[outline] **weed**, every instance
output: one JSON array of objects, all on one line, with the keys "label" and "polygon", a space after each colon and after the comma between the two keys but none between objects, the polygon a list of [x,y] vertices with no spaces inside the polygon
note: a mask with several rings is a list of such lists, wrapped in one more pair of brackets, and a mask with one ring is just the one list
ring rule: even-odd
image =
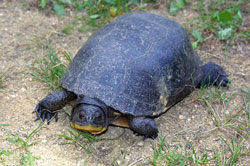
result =
[{"label": "weed", "polygon": [[[249,108],[245,99],[244,100],[244,106],[234,106],[234,108],[230,110],[228,107],[230,104],[234,96],[239,95],[243,95],[234,93],[230,94],[227,93],[227,90],[223,90],[222,88],[217,88],[214,90],[205,88],[201,88],[201,98],[205,103],[208,107],[208,111],[211,116],[212,116],[212,120],[215,126],[223,130],[227,129],[225,128],[230,128],[230,132],[236,131],[242,133],[247,133],[247,128],[249,119],[249,116],[247,116],[248,112],[248,108]],[[216,110],[213,105],[215,104],[219,104],[223,106],[224,107],[220,110]],[[239,120],[244,116],[248,117],[246,120]]]},{"label": "weed", "polygon": [[4,87],[3,86],[3,74],[0,73],[0,88]]},{"label": "weed", "polygon": [[[237,161],[242,157],[243,157],[249,154],[247,154],[247,150],[245,147],[247,143],[247,141],[249,137],[249,133],[242,137],[240,139],[235,136],[232,140],[233,141],[229,142],[222,137],[220,137],[220,141],[221,141],[220,147],[215,148],[213,154],[209,154],[205,151],[201,153],[197,151],[191,143],[187,143],[191,146],[187,147],[186,145],[184,150],[181,150],[181,145],[179,148],[179,146],[172,148],[169,147],[165,140],[165,137],[159,136],[160,140],[159,144],[158,145],[154,144],[154,151],[153,158],[148,163],[154,166],[160,165],[169,166],[179,165],[183,166],[194,165],[200,166],[198,165],[214,165],[214,163],[219,166],[223,166],[225,165],[232,166],[236,165]],[[206,147],[203,148],[206,149]]]},{"label": "weed", "polygon": [[1,150],[0,152],[0,156],[3,155],[9,156],[11,153],[10,151],[6,150]]},{"label": "weed", "polygon": [[203,1],[199,1],[198,10],[200,12],[200,16],[194,19],[195,20],[191,23],[195,30],[198,30],[204,33],[208,32],[213,34],[217,36],[220,40],[225,40],[232,39],[235,35],[238,30],[239,30],[239,26],[243,23],[241,12],[241,5],[246,1],[242,0],[235,2],[230,3],[227,1],[222,0],[216,1],[207,1],[201,0]]},{"label": "weed", "polygon": [[[60,134],[58,134],[56,135],[67,140],[68,142],[64,143],[67,144],[72,144],[78,146],[79,146],[89,153],[91,153],[90,148],[91,144],[94,144],[92,143],[104,140],[114,140],[118,138],[105,138],[97,137],[85,132],[73,129],[74,130],[68,130],[69,134],[70,134],[69,136]],[[83,138],[84,139],[88,141],[88,147],[87,147],[80,143],[80,142]]]},{"label": "weed", "polygon": [[28,153],[26,156],[23,152],[21,155],[20,164],[23,166],[33,166],[36,164],[34,163],[36,159],[37,160],[41,159],[41,157],[39,156],[33,156],[31,152],[28,152]]},{"label": "weed", "polygon": [[4,87],[4,81],[6,76],[8,72],[9,71],[3,72],[0,71],[0,89]]},{"label": "weed", "polygon": [[192,35],[196,40],[197,41],[193,42],[192,43],[193,48],[197,48],[199,44],[203,42],[203,40],[202,33],[200,31],[196,30],[192,30]]},{"label": "weed", "polygon": [[170,6],[170,14],[172,15],[176,15],[178,12],[180,10],[184,8],[185,8],[185,3],[189,2],[187,1],[189,0],[174,0],[176,1],[171,1]]},{"label": "weed", "polygon": [[0,126],[12,126],[9,124],[0,124]]},{"label": "weed", "polygon": [[246,151],[245,150],[245,144],[247,141],[249,136],[249,132],[245,137],[241,137],[239,140],[236,136],[231,140],[233,141],[229,142],[225,139],[222,137],[220,137],[220,141],[221,143],[219,148],[221,149],[219,150],[214,150],[214,154],[216,163],[216,165],[223,166],[221,165],[235,166],[237,162],[240,158],[245,156],[248,155]]},{"label": "weed", "polygon": [[[60,85],[60,80],[67,68],[66,64],[63,63],[53,49],[49,48],[48,53],[48,55],[44,58],[36,59],[36,60],[32,68],[33,70],[33,72],[31,73],[34,79],[45,83],[48,85],[49,89],[54,90],[56,90],[60,88],[61,84]],[[66,52],[63,54],[66,60],[70,63],[71,61],[70,55]]]},{"label": "weed", "polygon": [[[127,154],[127,152],[125,151],[120,151],[122,152],[118,154],[114,157],[112,162],[111,165],[118,166],[123,165],[127,165],[129,164],[125,164],[126,161],[125,158]],[[134,165],[135,164],[131,164],[129,165]],[[120,159],[119,161],[117,160]]]},{"label": "weed", "polygon": [[104,24],[110,22],[112,18],[123,14],[123,13],[127,13],[131,11],[131,9],[138,7],[144,2],[147,2],[152,3],[157,1],[151,0],[146,1],[138,0],[87,0],[83,1],[79,0],[39,0],[39,7],[43,9],[52,6],[53,10],[59,15],[61,15],[65,14],[65,8],[70,7],[68,8],[75,9],[78,11],[84,10],[88,13],[87,14],[80,17],[76,17],[74,21],[68,25],[63,29],[63,33],[68,34],[77,25],[76,22],[83,22],[81,26],[80,31],[85,31],[89,29],[87,28],[98,28]]},{"label": "weed", "polygon": [[187,150],[189,149],[185,148],[184,153],[181,149],[180,151],[180,147],[176,147],[173,149],[170,148],[165,141],[165,137],[162,137],[160,134],[159,139],[160,137],[160,143],[156,146],[155,144],[154,146],[154,150],[153,159],[148,163],[154,166],[161,165],[165,165],[170,166],[179,165],[183,166],[192,165],[206,165],[210,163],[215,158],[209,158],[207,153],[205,152],[204,152],[201,154],[199,154],[191,144],[191,150]]},{"label": "weed", "polygon": [[9,155],[10,157],[11,152],[8,150],[1,150],[0,153],[0,163],[4,162],[7,160],[3,157],[1,156],[4,155],[8,157]]},{"label": "weed", "polygon": [[16,145],[25,149],[26,151],[28,148],[28,147],[32,146],[38,143],[38,141],[34,142],[29,142],[29,140],[34,134],[38,132],[41,127],[42,127],[43,123],[41,122],[38,127],[31,132],[25,139],[23,139],[18,136],[13,137],[9,136],[7,137],[8,141]]},{"label": "weed", "polygon": [[84,150],[90,154],[91,154],[91,152],[89,148],[90,147],[85,147],[83,144],[79,143],[79,140],[81,135],[80,131],[74,130],[70,130],[68,131],[70,135],[70,136],[59,134],[56,135],[67,140],[69,142],[65,142],[65,144],[72,144],[77,146],[77,145],[84,149]]}]

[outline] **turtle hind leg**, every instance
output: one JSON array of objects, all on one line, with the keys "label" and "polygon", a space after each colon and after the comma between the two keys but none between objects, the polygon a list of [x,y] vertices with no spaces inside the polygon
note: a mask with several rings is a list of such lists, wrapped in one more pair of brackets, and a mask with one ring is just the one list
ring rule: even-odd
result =
[{"label": "turtle hind leg", "polygon": [[221,86],[226,87],[228,85],[229,81],[228,76],[230,75],[226,73],[225,73],[221,66],[220,66],[213,62],[210,62],[202,66],[203,75],[201,80],[199,84],[198,83],[197,88],[201,88],[203,86],[208,86],[212,85],[217,86]]},{"label": "turtle hind leg", "polygon": [[48,125],[51,119],[51,118],[55,117],[56,122],[57,120],[57,113],[56,111],[62,108],[71,101],[75,99],[77,96],[73,93],[66,90],[59,90],[47,96],[40,101],[39,102],[36,106],[33,112],[34,112],[37,114],[37,118],[36,120],[42,119],[43,123],[47,118],[47,123]]},{"label": "turtle hind leg", "polygon": [[156,123],[154,119],[145,117],[130,117],[129,120],[129,125],[132,130],[139,134],[143,135],[144,137],[144,139],[149,138],[155,139],[158,135],[158,131]]}]

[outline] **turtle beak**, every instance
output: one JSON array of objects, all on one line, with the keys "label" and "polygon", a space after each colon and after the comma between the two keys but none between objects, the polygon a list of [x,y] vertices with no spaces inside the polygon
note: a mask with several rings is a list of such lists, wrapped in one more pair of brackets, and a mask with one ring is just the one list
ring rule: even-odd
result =
[{"label": "turtle beak", "polygon": [[92,117],[94,116],[87,116],[86,118],[88,123],[93,123],[94,118]]}]

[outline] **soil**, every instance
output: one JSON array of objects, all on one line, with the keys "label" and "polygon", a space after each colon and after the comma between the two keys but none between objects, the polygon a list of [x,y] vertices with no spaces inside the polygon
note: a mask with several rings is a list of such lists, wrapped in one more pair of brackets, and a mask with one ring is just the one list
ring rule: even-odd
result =
[{"label": "soil", "polygon": [[[44,90],[45,84],[33,80],[31,66],[35,59],[47,55],[42,48],[42,44],[49,41],[59,55],[66,51],[71,51],[74,56],[91,34],[90,32],[80,32],[76,30],[66,35],[61,33],[63,28],[72,21],[73,17],[78,14],[70,11],[64,16],[55,15],[44,11],[40,11],[36,6],[31,3],[27,6],[25,2],[10,0],[0,0],[0,71],[7,72],[4,82],[4,86],[0,91],[0,124],[10,124],[10,126],[0,126],[0,151],[4,149],[12,152],[5,162],[0,162],[0,165],[19,165],[21,153],[27,153],[23,148],[19,148],[8,141],[6,136],[18,136],[24,138],[39,125],[38,121],[34,122],[35,114],[31,113],[38,102],[49,93]],[[30,142],[38,141],[38,143],[27,149],[35,156],[40,156],[40,160],[35,160],[35,165],[44,166],[52,165],[54,166],[69,165],[73,166],[88,165],[98,166],[111,165],[114,160],[123,165],[143,165],[153,157],[153,144],[158,144],[160,139],[153,140],[149,139],[143,140],[143,138],[134,134],[132,130],[110,126],[107,132],[97,137],[120,138],[116,140],[106,140],[93,143],[90,147],[92,154],[88,154],[85,150],[75,145],[65,144],[66,140],[56,135],[57,134],[69,135],[69,118],[64,114],[60,112],[58,123],[53,122],[49,125],[44,125],[39,131],[30,138]],[[165,139],[170,147],[184,146],[188,143],[192,143],[199,153],[205,150],[212,153],[215,148],[220,148],[219,138],[222,136],[226,139],[231,140],[234,135],[234,131],[217,129],[212,121],[212,117],[209,113],[207,105],[200,100],[194,100],[200,97],[200,90],[195,90],[192,94],[172,108],[166,113],[156,119],[161,135],[166,137]],[[231,74],[232,81],[228,89],[224,89],[226,94],[235,94],[229,105],[228,109],[229,113],[241,108],[243,104],[243,99],[241,89],[246,89],[250,87],[250,48],[249,41],[241,38],[237,38],[232,46],[225,52],[224,49],[226,44],[215,38],[214,39],[205,41],[197,51],[201,58],[204,62],[213,61],[223,66],[226,72]],[[184,9],[179,16],[171,17],[164,6],[158,9],[150,10],[149,12],[172,18],[183,24],[187,22],[197,15],[192,9]],[[212,106],[221,116],[224,106],[221,102],[215,102]],[[239,160],[239,165],[245,165],[249,160],[243,157]],[[244,20],[249,23],[249,15],[243,15]],[[88,146],[88,142],[83,142],[84,145]],[[216,89],[212,87],[209,90],[213,91]],[[249,142],[246,146],[249,150]],[[203,148],[206,143],[206,149]]]}]

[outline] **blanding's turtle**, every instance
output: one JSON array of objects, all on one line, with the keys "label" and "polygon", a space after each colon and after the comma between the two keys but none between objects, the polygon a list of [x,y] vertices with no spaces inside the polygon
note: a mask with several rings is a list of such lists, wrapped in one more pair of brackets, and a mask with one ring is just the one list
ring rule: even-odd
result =
[{"label": "blanding's turtle", "polygon": [[61,79],[62,90],[57,91],[47,96],[38,103],[34,111],[37,113],[37,120],[40,119],[50,121],[54,115],[57,121],[57,112],[71,101],[75,100],[72,111],[70,124],[74,128],[95,134],[99,134],[106,130],[109,124],[112,124],[130,128],[134,131],[147,137],[153,138],[157,136],[158,130],[154,118],[160,115],[189,94],[195,89],[205,85],[226,86],[229,82],[227,75],[223,70],[222,67],[212,62],[203,65],[197,54],[193,49],[187,33],[183,27],[173,20],[156,15],[147,13],[138,13],[134,14],[126,14],[115,21],[105,26],[92,35],[79,51],[72,61],[68,69]]}]

